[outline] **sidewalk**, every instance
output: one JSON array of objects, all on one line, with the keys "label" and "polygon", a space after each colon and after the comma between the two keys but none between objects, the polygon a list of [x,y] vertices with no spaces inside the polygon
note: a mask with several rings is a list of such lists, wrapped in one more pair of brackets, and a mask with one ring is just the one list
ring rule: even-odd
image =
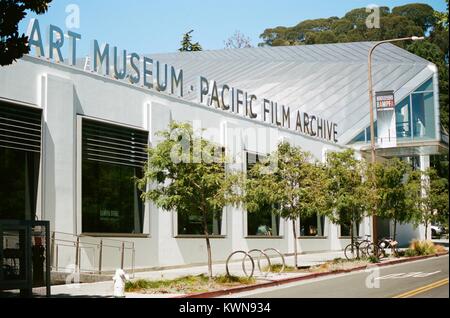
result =
[{"label": "sidewalk", "polygon": [[[51,287],[52,297],[112,297],[113,293],[113,281],[103,282],[79,284],[59,285]],[[177,269],[161,270],[136,273],[134,279],[160,280],[165,279],[173,279],[190,275],[194,275],[207,274],[208,268],[205,266],[187,267]],[[331,251],[319,253],[301,254],[298,256],[299,266],[311,266],[318,265],[337,258],[344,258],[343,251]],[[272,281],[305,275],[300,273],[286,273],[278,274],[272,273],[266,276],[260,274],[258,270],[257,261],[257,254],[255,254],[255,278]],[[237,261],[229,264],[230,275],[244,276],[242,269],[241,255],[237,255],[232,259]],[[167,294],[159,295],[154,295],[136,294],[128,293],[127,298],[145,297],[158,298],[167,298],[177,296],[181,296],[180,294],[174,295]],[[225,264],[213,265],[213,275],[219,275],[226,274]],[[288,256],[284,258],[287,266],[294,266],[294,256]],[[271,259],[271,264],[282,263],[279,257],[275,257]],[[250,272],[251,270],[251,264],[248,260],[245,268]],[[268,262],[263,259],[261,259],[262,266]]]}]

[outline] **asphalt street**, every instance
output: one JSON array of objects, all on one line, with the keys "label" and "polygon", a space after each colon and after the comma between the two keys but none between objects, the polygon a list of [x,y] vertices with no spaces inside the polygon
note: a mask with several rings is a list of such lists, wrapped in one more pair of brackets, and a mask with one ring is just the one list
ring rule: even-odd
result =
[{"label": "asphalt street", "polygon": [[346,274],[335,275],[281,286],[262,289],[228,296],[232,298],[449,298],[449,259],[448,255],[439,257],[384,267],[373,267],[367,270]]}]

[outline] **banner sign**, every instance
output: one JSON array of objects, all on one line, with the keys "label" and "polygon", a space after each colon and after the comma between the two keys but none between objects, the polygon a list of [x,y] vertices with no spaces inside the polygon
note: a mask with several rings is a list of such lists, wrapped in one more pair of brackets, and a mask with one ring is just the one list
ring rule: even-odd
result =
[{"label": "banner sign", "polygon": [[394,91],[384,91],[382,92],[376,92],[376,105],[377,111],[395,110],[395,102]]}]

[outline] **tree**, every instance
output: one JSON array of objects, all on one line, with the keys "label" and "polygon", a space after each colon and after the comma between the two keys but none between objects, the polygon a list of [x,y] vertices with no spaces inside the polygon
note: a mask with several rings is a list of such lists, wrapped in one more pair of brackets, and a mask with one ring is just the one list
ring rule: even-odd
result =
[{"label": "tree", "polygon": [[350,234],[352,246],[354,242],[355,233],[353,233],[355,225],[360,224],[366,214],[368,206],[368,201],[367,197],[370,193],[367,182],[363,179],[365,174],[365,168],[363,162],[355,158],[354,150],[350,149],[342,152],[332,152],[327,154],[326,166],[327,176],[329,180],[328,186],[325,190],[327,194],[330,207],[329,212],[329,218],[333,223],[341,225],[350,225]]},{"label": "tree", "polygon": [[153,202],[159,207],[167,211],[175,211],[180,214],[194,215],[201,219],[206,242],[208,261],[208,269],[209,277],[212,277],[212,258],[208,220],[212,218],[215,213],[220,213],[226,205],[233,201],[233,187],[234,183],[233,174],[225,173],[225,161],[223,149],[217,145],[195,134],[190,124],[178,123],[170,123],[169,129],[158,133],[162,140],[157,146],[148,150],[148,160],[146,164],[143,178],[136,181],[143,193],[142,198]]},{"label": "tree", "polygon": [[229,38],[224,42],[226,50],[227,49],[250,48],[252,47],[251,41],[250,37],[247,36],[243,34],[239,31],[235,31],[235,33]]},{"label": "tree", "polygon": [[393,239],[396,240],[397,223],[404,223],[412,221],[417,213],[417,203],[420,199],[420,195],[416,190],[414,186],[415,178],[412,169],[408,163],[397,158],[394,158],[382,163],[378,162],[370,166],[370,171],[367,175],[372,189],[375,189],[373,195],[369,197],[371,205],[377,207],[376,216],[394,221]]},{"label": "tree", "polygon": [[407,18],[415,23],[415,25],[421,26],[424,33],[434,26],[436,22],[435,12],[433,8],[426,4],[416,3],[412,3],[414,4],[409,4],[393,8],[392,13],[394,15],[402,16]]},{"label": "tree", "polygon": [[[271,212],[279,215],[283,218],[291,221],[293,226],[295,262],[295,266],[298,267],[298,256],[296,222],[299,218],[323,213],[326,206],[326,198],[322,190],[326,185],[326,179],[322,167],[317,163],[313,163],[311,156],[308,152],[304,152],[298,147],[292,146],[286,142],[278,144],[277,150],[272,153],[267,160],[261,163],[257,164],[250,170],[250,174],[244,183],[242,201],[244,206],[248,212],[253,213],[260,211],[263,206]],[[272,173],[267,173],[269,168],[267,164],[277,162],[277,166]]]},{"label": "tree", "polygon": [[448,193],[448,179],[440,177],[436,169],[430,168],[423,172],[417,172],[414,176],[413,182],[410,183],[411,191],[418,193],[414,198],[418,197],[421,199],[416,201],[416,207],[415,211],[417,212],[413,220],[416,225],[425,224],[425,239],[428,239],[428,231],[429,225],[435,223],[448,224],[449,206]]},{"label": "tree", "polygon": [[449,0],[446,0],[447,6],[447,12],[441,12],[435,11],[436,25],[440,28],[448,32],[449,30],[448,16],[449,6]]},{"label": "tree", "polygon": [[32,0],[28,1],[22,0],[2,0],[0,3],[0,65],[3,66],[11,64],[25,54],[29,53],[30,49],[28,45],[28,37],[24,34],[20,35],[18,29],[18,25],[21,20],[25,18],[28,10],[37,14],[42,14],[46,12],[52,0]]},{"label": "tree", "polygon": [[195,30],[191,30],[183,35],[183,39],[181,42],[181,47],[179,50],[180,52],[184,52],[201,51],[203,50],[201,45],[197,42],[193,43],[192,40],[192,35],[191,35],[194,31]]}]

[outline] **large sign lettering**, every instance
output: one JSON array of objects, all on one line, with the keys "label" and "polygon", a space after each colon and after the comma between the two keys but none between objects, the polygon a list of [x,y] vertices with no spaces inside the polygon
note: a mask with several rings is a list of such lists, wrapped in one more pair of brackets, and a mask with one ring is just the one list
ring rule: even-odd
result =
[{"label": "large sign lettering", "polygon": [[[288,129],[306,135],[329,141],[338,142],[337,124],[322,118],[306,113],[302,113],[298,110],[293,111],[290,107],[265,98],[260,98],[254,94],[226,84],[219,84],[200,75],[197,85],[192,88],[197,92],[197,103],[254,120],[258,120],[280,128]],[[184,74],[182,69],[177,69],[170,65],[164,64],[149,57],[125,50],[120,50],[116,47],[111,47],[109,43],[100,43],[93,39],[90,52],[91,71],[122,81],[127,81],[131,84],[177,96],[177,97],[184,98],[183,84]],[[35,49],[35,54],[39,57],[45,57],[55,62],[75,66],[77,62],[77,44],[82,38],[81,34],[69,31],[65,35],[61,28],[51,25],[47,28],[47,33],[45,46],[38,19],[31,19],[27,31],[30,46]],[[67,45],[67,56],[64,60],[63,49]]]}]

